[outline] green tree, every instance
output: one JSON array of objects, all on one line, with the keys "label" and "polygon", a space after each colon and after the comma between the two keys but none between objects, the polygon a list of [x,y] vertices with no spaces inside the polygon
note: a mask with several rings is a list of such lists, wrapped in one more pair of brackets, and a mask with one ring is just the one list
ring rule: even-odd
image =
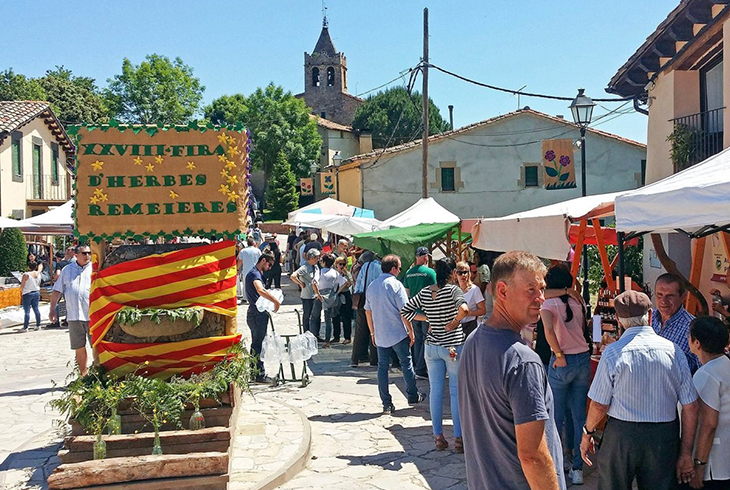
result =
[{"label": "green tree", "polygon": [[282,88],[271,83],[264,88],[259,88],[248,97],[241,95],[223,96],[215,100],[205,108],[205,117],[215,124],[228,124],[243,123],[251,133],[252,147],[250,156],[253,167],[264,171],[266,183],[271,179],[279,153],[283,151],[291,169],[298,178],[308,175],[311,162],[318,160],[322,143],[314,118],[310,117],[310,112],[303,100],[297,98]]},{"label": "green tree", "polygon": [[40,101],[46,100],[46,95],[45,91],[39,82],[34,79],[25,77],[24,75],[15,73],[11,68],[0,73],[0,100],[5,101],[31,100]]},{"label": "green tree", "polygon": [[106,122],[108,118],[108,109],[105,104],[105,100],[95,83],[94,78],[74,76],[70,70],[58,66],[53,70],[48,70],[45,76],[37,80],[46,95],[45,100],[49,101],[58,118],[65,124],[90,123],[94,124]]},{"label": "green tree", "polygon": [[273,170],[273,177],[267,191],[267,207],[273,219],[285,219],[289,213],[297,208],[298,204],[298,194],[296,190],[296,179],[294,175],[283,151],[279,151]]},{"label": "green tree", "polygon": [[[354,129],[372,131],[374,148],[381,148],[406,143],[421,137],[423,132],[422,119],[422,97],[417,91],[410,94],[404,87],[395,87],[369,97],[356,111],[352,125]],[[429,135],[438,134],[450,129],[448,123],[444,120],[435,104],[429,98]]]},{"label": "green tree", "polygon": [[192,68],[184,63],[179,57],[172,61],[164,56],[153,54],[148,56],[140,65],[133,65],[129,59],[123,58],[122,73],[108,80],[109,84],[106,95],[110,107],[117,118],[125,122],[148,124],[185,124],[199,111],[204,89],[198,78],[194,77]]},{"label": "green tree", "polygon": [[[644,285],[643,276],[643,237],[640,237],[637,246],[632,246],[626,247],[624,256],[625,274],[631,277],[633,281],[642,286]],[[590,292],[594,294],[598,292],[600,282],[604,275],[603,268],[597,246],[589,244],[588,248]],[[610,263],[614,259],[618,252],[618,247],[614,245],[607,245],[607,254]],[[582,282],[582,266],[579,275]],[[614,270],[618,274],[618,264]]]},{"label": "green tree", "polygon": [[26,264],[27,260],[27,247],[25,239],[19,229],[15,228],[4,228],[0,234],[0,275],[5,276],[9,276],[11,271],[17,271],[24,272],[27,268]]}]

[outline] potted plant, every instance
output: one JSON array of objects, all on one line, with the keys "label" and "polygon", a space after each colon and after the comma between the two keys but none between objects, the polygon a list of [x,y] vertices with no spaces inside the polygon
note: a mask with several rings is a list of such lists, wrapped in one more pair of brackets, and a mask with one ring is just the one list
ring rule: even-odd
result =
[{"label": "potted plant", "polygon": [[155,435],[152,454],[162,454],[162,450],[159,435],[159,431],[162,425],[169,422],[181,427],[181,415],[184,409],[183,404],[170,383],[157,379],[151,379],[131,374],[126,380],[133,385],[132,392],[134,396],[132,403],[133,408],[153,427]]},{"label": "potted plant", "polygon": [[183,403],[188,403],[192,405],[194,409],[189,421],[189,430],[197,430],[205,427],[205,421],[203,413],[200,410],[200,401],[204,398],[212,398],[219,402],[219,395],[228,388],[228,384],[222,376],[215,376],[211,370],[200,374],[193,374],[187,380],[180,377],[173,377],[170,382],[174,389],[178,394]]}]

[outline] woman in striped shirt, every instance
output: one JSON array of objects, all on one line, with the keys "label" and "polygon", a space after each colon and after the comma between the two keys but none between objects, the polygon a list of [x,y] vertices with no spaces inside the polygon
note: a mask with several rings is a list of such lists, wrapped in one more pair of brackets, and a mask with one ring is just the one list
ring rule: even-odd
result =
[{"label": "woman in striped shirt", "polygon": [[437,284],[423,288],[417,295],[413,296],[401,310],[401,314],[410,329],[410,322],[414,320],[427,321],[429,325],[425,348],[425,358],[428,369],[430,390],[430,409],[436,448],[441,451],[448,447],[448,443],[444,437],[442,425],[443,411],[443,395],[446,375],[448,372],[451,409],[456,452],[463,452],[458,403],[458,368],[461,352],[465,338],[460,322],[469,312],[461,289],[453,284],[456,266],[455,261],[450,258],[443,258],[435,264]]}]

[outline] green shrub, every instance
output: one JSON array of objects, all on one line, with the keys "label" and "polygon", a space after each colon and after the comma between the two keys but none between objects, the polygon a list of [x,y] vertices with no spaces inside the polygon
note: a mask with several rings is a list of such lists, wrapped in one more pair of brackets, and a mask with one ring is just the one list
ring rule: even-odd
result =
[{"label": "green shrub", "polygon": [[0,234],[0,276],[9,276],[12,271],[17,271],[24,272],[27,267],[27,247],[25,239],[19,229],[15,228],[5,228]]}]

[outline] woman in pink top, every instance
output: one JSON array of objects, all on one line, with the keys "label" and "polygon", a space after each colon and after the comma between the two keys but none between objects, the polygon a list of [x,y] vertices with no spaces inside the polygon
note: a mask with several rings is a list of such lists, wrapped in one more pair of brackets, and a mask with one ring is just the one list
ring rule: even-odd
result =
[{"label": "woman in pink top", "polygon": [[548,366],[548,381],[554,394],[554,412],[557,429],[561,437],[567,410],[571,413],[573,432],[562,438],[568,450],[573,450],[573,464],[569,474],[574,484],[583,484],[582,468],[583,464],[579,450],[583,426],[586,420],[586,404],[590,381],[590,350],[584,334],[586,322],[584,308],[582,304],[567,294],[567,290],[572,287],[573,279],[569,269],[563,265],[557,265],[550,268],[545,278],[548,289],[565,289],[566,293],[556,298],[547,299],[542,306],[541,316],[545,329],[545,335],[553,353]]}]

